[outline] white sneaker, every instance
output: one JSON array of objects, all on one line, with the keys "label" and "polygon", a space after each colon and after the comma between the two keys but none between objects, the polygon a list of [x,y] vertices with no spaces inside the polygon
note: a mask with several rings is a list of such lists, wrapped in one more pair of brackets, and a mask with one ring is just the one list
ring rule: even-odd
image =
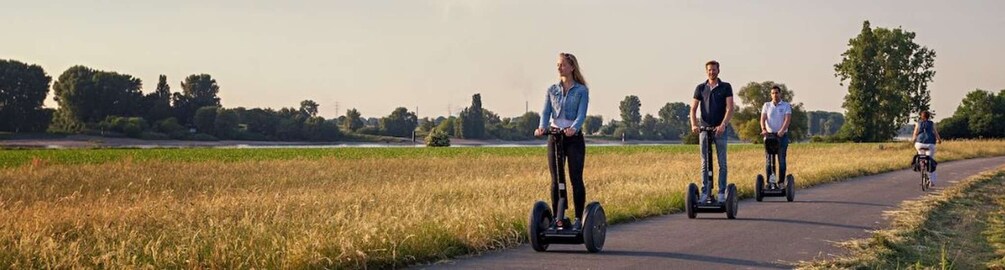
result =
[{"label": "white sneaker", "polygon": [[718,202],[722,203],[726,201],[726,197],[725,193],[719,193],[718,196]]},{"label": "white sneaker", "polygon": [[708,196],[709,198],[708,194],[702,193],[700,196],[699,202],[705,203],[704,202],[708,201]]}]

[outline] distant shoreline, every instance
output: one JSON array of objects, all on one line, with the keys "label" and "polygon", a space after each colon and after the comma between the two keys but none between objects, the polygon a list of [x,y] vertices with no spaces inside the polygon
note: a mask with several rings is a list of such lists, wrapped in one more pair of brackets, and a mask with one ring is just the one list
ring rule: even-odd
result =
[{"label": "distant shoreline", "polygon": [[[11,149],[63,149],[86,148],[281,148],[285,147],[300,148],[374,147],[426,147],[420,139],[413,143],[410,139],[404,138],[391,142],[338,141],[334,142],[278,141],[254,141],[232,140],[207,141],[169,140],[146,140],[131,138],[93,136],[88,135],[69,135],[64,137],[42,138],[14,138],[0,140],[0,148]],[[543,146],[547,144],[545,140],[509,141],[490,139],[492,140],[476,140],[451,138],[451,147],[500,147]],[[681,144],[680,140],[670,141],[618,141],[587,138],[587,145],[646,145]]]}]

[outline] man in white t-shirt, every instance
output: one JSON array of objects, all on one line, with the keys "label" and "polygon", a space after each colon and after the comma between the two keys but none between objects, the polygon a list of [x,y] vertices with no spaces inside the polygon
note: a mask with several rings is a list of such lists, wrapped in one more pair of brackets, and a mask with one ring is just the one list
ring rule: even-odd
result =
[{"label": "man in white t-shirt", "polygon": [[[776,133],[779,142],[778,157],[779,162],[778,173],[775,178],[769,179],[770,184],[776,184],[777,179],[784,179],[786,172],[786,157],[787,147],[789,143],[788,128],[790,123],[792,110],[790,104],[782,100],[782,96],[779,85],[771,87],[771,101],[766,103],[762,106],[760,119],[761,135],[764,136],[770,133]],[[767,172],[770,160],[765,164]],[[769,176],[772,173],[768,172]]]}]

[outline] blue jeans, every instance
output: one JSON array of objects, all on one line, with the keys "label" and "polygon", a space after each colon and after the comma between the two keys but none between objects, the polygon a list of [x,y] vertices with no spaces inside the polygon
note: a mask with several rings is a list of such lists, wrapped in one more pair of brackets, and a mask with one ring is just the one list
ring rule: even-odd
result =
[{"label": "blue jeans", "polygon": [[[718,193],[725,193],[727,182],[727,143],[725,133],[720,136],[715,136],[715,146],[718,168]],[[701,154],[702,166],[702,194],[709,194],[712,178],[706,173],[706,169],[709,168],[711,160],[707,160],[705,153],[709,151],[710,144],[708,136],[706,132],[701,132],[699,135]]]},{"label": "blue jeans", "polygon": [[[786,172],[786,164],[787,148],[790,141],[787,132],[783,137],[779,138],[779,148],[777,156],[778,158],[778,173],[776,176],[780,183],[785,180]],[[770,166],[769,166],[773,161],[770,155],[766,153],[766,175],[771,175]]]}]

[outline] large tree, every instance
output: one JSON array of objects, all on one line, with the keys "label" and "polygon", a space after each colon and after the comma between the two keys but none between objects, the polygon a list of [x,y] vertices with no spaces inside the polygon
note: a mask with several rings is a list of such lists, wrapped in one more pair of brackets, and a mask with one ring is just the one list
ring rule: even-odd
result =
[{"label": "large tree", "polygon": [[835,65],[835,76],[839,78],[842,85],[847,81],[849,91],[842,106],[847,110],[846,123],[842,127],[840,135],[853,141],[885,141],[893,138],[901,125],[906,123],[912,114],[929,108],[930,95],[927,85],[935,75],[934,66],[935,52],[914,42],[915,33],[900,29],[872,28],[869,21],[865,21],[859,35],[849,40],[848,49],[842,54],[843,60]]},{"label": "large tree", "polygon": [[300,113],[308,117],[316,117],[318,113],[319,104],[312,100],[305,100],[300,102]]},{"label": "large tree", "polygon": [[485,122],[480,94],[474,94],[472,97],[472,102],[471,106],[466,108],[461,111],[455,127],[459,130],[455,131],[455,136],[468,139],[477,139],[484,138],[485,134]]},{"label": "large tree", "polygon": [[191,123],[193,117],[196,111],[200,108],[208,106],[220,107],[220,98],[217,96],[219,92],[219,86],[216,81],[208,74],[194,74],[185,78],[182,84],[182,93],[174,93],[173,100],[177,118],[184,123]]},{"label": "large tree", "polygon": [[997,95],[992,92],[978,89],[968,93],[963,99],[952,117],[942,120],[938,128],[941,134],[945,132],[948,138],[1001,138],[1005,137],[1005,90],[1001,90]]},{"label": "large tree", "polygon": [[689,115],[690,109],[690,105],[682,102],[668,102],[658,111],[659,123],[663,139],[673,140],[678,139],[683,135],[690,132]]},{"label": "large tree", "polygon": [[155,91],[145,96],[146,100],[147,110],[145,117],[150,121],[156,121],[170,117],[171,117],[171,96],[170,87],[167,81],[166,75],[160,75]]},{"label": "large tree", "polygon": [[582,129],[585,134],[594,134],[599,131],[603,124],[603,117],[600,115],[588,115],[584,121]]},{"label": "large tree", "polygon": [[385,135],[400,137],[410,137],[418,124],[418,119],[416,114],[407,110],[407,108],[402,107],[398,107],[388,116],[380,119],[380,125],[381,133]]},{"label": "large tree", "polygon": [[621,119],[624,124],[630,127],[638,127],[642,119],[642,116],[640,112],[640,109],[642,105],[640,100],[637,96],[633,95],[625,96],[625,99],[621,101],[619,106]]},{"label": "large tree", "polygon": [[0,131],[41,131],[47,126],[51,116],[51,112],[42,108],[43,102],[49,90],[51,79],[39,65],[30,65],[14,60],[0,60]]},{"label": "large tree", "polygon": [[[141,102],[143,98],[141,91],[142,83],[140,79],[124,74],[96,70],[78,65],[70,68],[61,74],[53,86],[55,94],[54,100],[59,104],[58,116],[65,119],[56,122],[70,125],[74,122],[84,124],[98,123],[108,116],[141,116],[143,110]],[[67,128],[57,128],[57,130],[74,131]]]},{"label": "large tree", "polygon": [[360,128],[364,127],[365,124],[360,114],[357,109],[353,108],[353,109],[348,110],[342,123],[342,128],[349,132],[354,132]]},{"label": "large tree", "polygon": [[751,82],[741,88],[737,94],[743,106],[736,113],[731,122],[736,129],[737,135],[740,139],[757,142],[762,141],[760,122],[761,110],[764,103],[772,101],[770,95],[772,86],[778,86],[781,90],[781,96],[783,101],[789,102],[792,109],[788,131],[791,140],[796,141],[801,140],[806,137],[807,123],[807,117],[801,103],[794,103],[794,92],[788,88],[785,84],[778,83],[771,81],[759,82]]}]

